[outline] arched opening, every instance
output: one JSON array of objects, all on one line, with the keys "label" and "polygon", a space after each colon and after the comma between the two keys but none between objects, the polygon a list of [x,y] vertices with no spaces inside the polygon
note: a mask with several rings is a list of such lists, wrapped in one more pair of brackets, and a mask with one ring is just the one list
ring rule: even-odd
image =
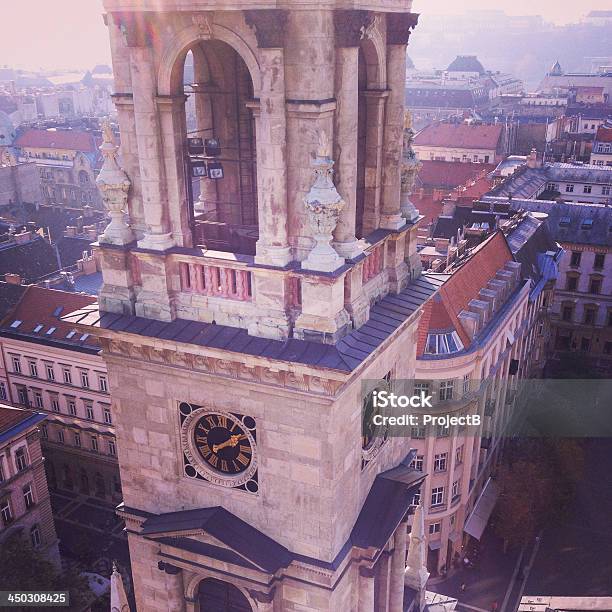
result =
[{"label": "arched opening", "polygon": [[95,475],[95,494],[97,497],[104,498],[106,493],[106,489],[104,480],[101,474],[98,471]]},{"label": "arched opening", "polygon": [[80,476],[80,491],[82,494],[89,495],[90,491],[89,484],[89,480],[86,471],[83,469],[81,469]]},{"label": "arched opening", "polygon": [[192,46],[184,59],[183,90],[188,97],[185,109],[185,129],[187,136],[187,185],[193,219],[193,245],[216,250],[254,255],[258,231],[255,123],[252,109],[253,97],[253,85],[247,65],[233,47],[221,40],[205,40]]},{"label": "arched opening", "polygon": [[65,489],[72,490],[73,488],[72,472],[70,468],[67,464],[64,464],[63,469],[63,484]]},{"label": "arched opening", "polygon": [[252,607],[241,591],[235,586],[227,582],[218,580],[213,578],[208,578],[199,583],[198,594],[199,612],[252,612]]}]

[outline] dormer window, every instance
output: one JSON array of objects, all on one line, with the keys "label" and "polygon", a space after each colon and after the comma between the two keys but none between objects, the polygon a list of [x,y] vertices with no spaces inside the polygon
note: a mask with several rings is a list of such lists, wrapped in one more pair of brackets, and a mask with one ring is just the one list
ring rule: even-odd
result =
[{"label": "dormer window", "polygon": [[435,355],[456,353],[464,349],[464,347],[456,331],[452,332],[444,333],[429,333],[427,339],[425,353]]},{"label": "dormer window", "polygon": [[56,327],[51,327],[47,330],[46,335],[51,335],[56,331]]},{"label": "dormer window", "polygon": [[593,220],[591,219],[584,219],[581,225],[581,229],[585,230],[589,230],[592,229],[593,225]]},{"label": "dormer window", "polygon": [[561,217],[559,221],[559,227],[569,227],[571,221],[570,217]]},{"label": "dormer window", "polygon": [[70,339],[74,337],[75,336],[77,332],[75,330],[71,330],[66,336],[67,339]]},{"label": "dormer window", "polygon": [[10,326],[11,328],[16,329],[21,325],[22,321],[20,320],[16,320],[12,322]]},{"label": "dormer window", "polygon": [[40,324],[39,324],[33,329],[34,333],[38,333],[39,332],[43,329],[44,325]]}]

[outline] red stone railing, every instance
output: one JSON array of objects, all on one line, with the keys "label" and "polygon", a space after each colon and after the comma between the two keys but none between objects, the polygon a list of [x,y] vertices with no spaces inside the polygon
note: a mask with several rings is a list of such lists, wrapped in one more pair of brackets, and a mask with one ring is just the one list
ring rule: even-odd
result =
[{"label": "red stone railing", "polygon": [[252,282],[251,271],[226,266],[180,262],[179,266],[181,285],[183,291],[216,297],[246,301],[252,301]]},{"label": "red stone railing", "polygon": [[383,264],[384,244],[380,244],[371,250],[363,263],[362,272],[362,282],[364,284],[379,274],[383,268]]}]

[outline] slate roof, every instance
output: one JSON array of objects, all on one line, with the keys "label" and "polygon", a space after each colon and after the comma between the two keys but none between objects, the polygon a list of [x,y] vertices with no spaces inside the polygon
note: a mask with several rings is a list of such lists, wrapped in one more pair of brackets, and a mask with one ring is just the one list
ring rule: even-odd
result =
[{"label": "slate roof", "polygon": [[503,125],[484,125],[439,123],[427,126],[414,137],[414,145],[419,146],[448,147],[478,149],[496,149],[500,143],[503,131]]},{"label": "slate roof", "polygon": [[55,250],[44,238],[38,236],[29,242],[22,244],[0,245],[0,276],[9,273],[19,274],[24,282],[29,283],[37,282],[59,270]]},{"label": "slate roof", "polygon": [[612,143],[612,121],[606,121],[606,123],[600,125],[598,129],[596,134],[595,141],[598,142]]},{"label": "slate roof", "polygon": [[447,71],[452,72],[476,72],[482,75],[485,73],[485,69],[475,55],[458,55],[447,68]]},{"label": "slate roof", "polygon": [[28,128],[20,134],[14,142],[14,146],[22,148],[44,148],[98,153],[98,148],[101,143],[94,137],[92,133],[80,130],[45,130],[32,128]]}]

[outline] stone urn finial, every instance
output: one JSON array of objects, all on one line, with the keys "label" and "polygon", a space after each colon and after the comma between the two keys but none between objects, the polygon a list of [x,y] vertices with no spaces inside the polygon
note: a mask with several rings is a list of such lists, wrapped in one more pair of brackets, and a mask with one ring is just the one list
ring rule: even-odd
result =
[{"label": "stone urn finial", "polygon": [[344,264],[344,259],[340,257],[331,245],[333,232],[336,227],[340,213],[345,205],[332,180],[334,162],[329,156],[329,141],[325,131],[320,131],[319,136],[319,145],[316,157],[312,164],[314,172],[314,182],[304,199],[305,205],[315,241],[315,245],[306,259],[302,263],[302,268],[312,270],[328,272],[334,271]]},{"label": "stone urn finial", "polygon": [[418,159],[412,147],[415,132],[412,128],[412,117],[409,111],[406,111],[404,119],[403,142],[403,150],[401,162],[401,211],[402,215],[409,222],[415,222],[419,216],[419,212],[409,198],[412,194],[416,178],[423,164]]},{"label": "stone urn finial", "polygon": [[100,243],[120,245],[125,245],[136,239],[125,219],[125,210],[127,205],[128,193],[131,183],[126,173],[119,165],[117,158],[117,147],[111,126],[106,119],[102,126],[102,137],[103,141],[100,147],[104,160],[96,182],[105,206],[109,212],[111,221],[99,239]]}]

